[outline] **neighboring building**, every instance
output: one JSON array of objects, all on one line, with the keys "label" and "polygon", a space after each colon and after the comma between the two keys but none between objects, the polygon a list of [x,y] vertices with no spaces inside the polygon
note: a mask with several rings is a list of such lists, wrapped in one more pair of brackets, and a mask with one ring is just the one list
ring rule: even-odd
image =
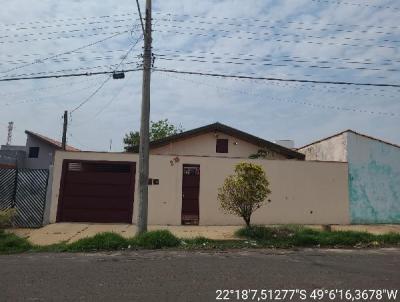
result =
[{"label": "neighboring building", "polygon": [[[48,169],[54,160],[54,155],[56,150],[62,150],[62,143],[53,139],[47,137],[30,131],[24,131],[27,135],[26,150],[26,156],[24,164],[24,168],[31,169]],[[81,151],[71,146],[66,146],[66,151]]]},{"label": "neighboring building", "polygon": [[25,151],[25,146],[2,145],[0,148],[0,168],[12,168],[19,167],[23,166],[24,161],[26,152]]},{"label": "neighboring building", "polygon": [[257,154],[259,150],[264,150],[265,159],[293,159],[304,160],[304,155],[284,146],[277,144],[271,142],[220,123],[216,123],[205,126],[157,140],[150,143],[150,153],[153,155],[167,155],[190,156],[238,158],[247,158],[252,155]]},{"label": "neighboring building", "polygon": [[[0,151],[0,165],[3,167],[16,167],[20,169],[48,169],[54,160],[54,155],[56,150],[61,150],[62,146],[61,142],[49,138],[40,134],[29,131],[24,131],[27,135],[26,146],[20,146],[2,145]],[[70,146],[66,146],[67,151],[78,151],[80,150]]]},{"label": "neighboring building", "polygon": [[319,140],[298,149],[299,152],[305,154],[307,160],[348,162],[349,170],[349,195],[351,222],[355,224],[380,223],[400,223],[400,146],[350,130],[346,130],[332,136]]}]

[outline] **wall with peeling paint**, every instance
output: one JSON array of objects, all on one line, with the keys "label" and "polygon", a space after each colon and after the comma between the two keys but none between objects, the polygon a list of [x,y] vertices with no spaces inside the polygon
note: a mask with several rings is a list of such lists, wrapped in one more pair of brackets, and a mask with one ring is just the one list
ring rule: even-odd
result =
[{"label": "wall with peeling paint", "polygon": [[305,154],[306,160],[327,161],[347,162],[347,133],[342,133],[342,134],[315,143],[302,148],[298,149],[298,152]]},{"label": "wall with peeling paint", "polygon": [[400,148],[375,140],[353,133],[349,132],[347,139],[347,158],[349,165],[349,195],[351,223],[356,224],[383,223],[400,223]]}]

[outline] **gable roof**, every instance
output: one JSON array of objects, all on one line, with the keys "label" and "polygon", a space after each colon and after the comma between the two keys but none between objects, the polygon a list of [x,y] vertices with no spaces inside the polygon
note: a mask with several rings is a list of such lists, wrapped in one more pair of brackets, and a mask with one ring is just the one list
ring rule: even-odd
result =
[{"label": "gable roof", "polygon": [[[62,143],[58,141],[47,137],[37,133],[26,130],[25,133],[43,142],[56,148],[57,149],[62,149]],[[66,151],[80,151],[80,150],[74,147],[67,145],[66,147]]]},{"label": "gable roof", "polygon": [[280,154],[287,156],[288,158],[292,158],[304,160],[305,155],[288,148],[284,147],[263,139],[250,134],[228,126],[217,122],[212,124],[197,128],[177,134],[164,138],[150,142],[150,148],[156,148],[164,146],[177,141],[186,139],[211,132],[220,132],[243,140],[256,145],[262,148],[267,148]]},{"label": "gable roof", "polygon": [[312,145],[322,142],[341,135],[345,133],[351,133],[373,140],[386,144],[399,148],[400,148],[400,146],[383,140],[367,135],[360,133],[350,129],[348,129],[343,131],[342,131],[333,135],[323,138],[308,144],[299,148],[296,149],[298,150],[303,149]]}]

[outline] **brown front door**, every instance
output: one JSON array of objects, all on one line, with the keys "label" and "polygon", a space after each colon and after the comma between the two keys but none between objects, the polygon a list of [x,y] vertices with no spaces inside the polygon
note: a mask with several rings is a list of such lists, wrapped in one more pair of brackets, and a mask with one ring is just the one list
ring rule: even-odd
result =
[{"label": "brown front door", "polygon": [[62,222],[92,222],[115,223],[132,223],[134,191],[135,185],[135,163],[127,162],[104,162],[94,161],[64,160],[61,183],[57,217],[57,221]]},{"label": "brown front door", "polygon": [[200,177],[200,165],[183,165],[182,193],[182,211],[181,216],[182,224],[199,224],[199,199]]}]

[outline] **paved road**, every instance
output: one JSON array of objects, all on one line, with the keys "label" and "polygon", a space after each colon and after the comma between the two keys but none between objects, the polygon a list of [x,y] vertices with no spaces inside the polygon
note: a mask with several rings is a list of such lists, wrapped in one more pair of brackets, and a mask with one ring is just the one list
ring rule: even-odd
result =
[{"label": "paved road", "polygon": [[[341,250],[311,250],[289,251],[258,250],[219,252],[146,251],[102,254],[28,254],[0,256],[0,301],[7,301],[215,301],[217,289],[290,289],[295,288],[304,289],[327,288],[331,289],[366,288],[400,288],[400,250],[396,249],[381,250],[351,251]],[[233,298],[229,301],[237,301]]]}]

